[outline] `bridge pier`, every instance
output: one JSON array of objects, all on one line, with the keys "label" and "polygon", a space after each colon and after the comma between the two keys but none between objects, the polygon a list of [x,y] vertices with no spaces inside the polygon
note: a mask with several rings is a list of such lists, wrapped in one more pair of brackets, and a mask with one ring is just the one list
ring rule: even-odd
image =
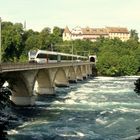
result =
[{"label": "bridge pier", "polygon": [[31,106],[35,104],[36,96],[32,95],[34,96],[10,96],[10,100],[14,102],[16,105],[23,106],[27,106],[31,105]]},{"label": "bridge pier", "polygon": [[87,74],[87,69],[86,65],[82,65],[81,68],[82,75],[84,80],[87,79],[88,73]]},{"label": "bridge pier", "polygon": [[71,66],[66,68],[65,69],[65,70],[67,77],[69,83],[77,83],[77,80],[75,70],[73,66]]},{"label": "bridge pier", "polygon": [[81,66],[76,66],[75,68],[75,72],[77,81],[82,81],[83,79],[81,68]]}]

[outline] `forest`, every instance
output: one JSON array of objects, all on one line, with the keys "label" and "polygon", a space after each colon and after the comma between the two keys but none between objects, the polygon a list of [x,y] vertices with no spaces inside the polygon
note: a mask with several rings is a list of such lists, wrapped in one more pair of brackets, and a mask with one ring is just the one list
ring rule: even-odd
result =
[{"label": "forest", "polygon": [[18,63],[17,62],[23,63],[24,62],[28,62],[28,51],[31,50],[38,49],[55,51],[69,53],[73,53],[75,54],[88,56],[93,54],[97,56],[98,62],[97,60],[96,66],[98,70],[98,75],[111,76],[137,75],[140,75],[140,45],[137,31],[133,29],[131,29],[130,34],[130,38],[127,42],[123,42],[118,38],[111,39],[107,38],[103,38],[101,37],[96,40],[98,41],[92,42],[89,40],[83,40],[63,41],[62,38],[62,34],[64,29],[62,29],[56,26],[52,30],[48,27],[43,28],[40,32],[30,29],[28,30],[24,29],[23,24],[19,23],[6,22],[2,22],[1,32],[2,42],[1,41],[2,61],[3,63],[10,62]]}]

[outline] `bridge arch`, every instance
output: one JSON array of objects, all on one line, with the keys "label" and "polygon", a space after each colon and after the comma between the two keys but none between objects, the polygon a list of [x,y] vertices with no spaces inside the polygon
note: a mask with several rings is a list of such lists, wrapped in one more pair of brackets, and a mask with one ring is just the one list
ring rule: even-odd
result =
[{"label": "bridge arch", "polygon": [[53,81],[54,85],[60,87],[64,87],[69,86],[68,80],[66,74],[65,70],[62,68],[58,68],[55,74]]},{"label": "bridge arch", "polygon": [[33,78],[28,76],[28,79],[26,75],[28,73],[19,72],[13,73],[15,72],[10,72],[5,75],[6,82],[7,81],[9,84],[9,86],[12,92],[12,94],[10,98],[16,105],[33,105],[35,101],[35,93],[33,89],[34,85],[34,76]]},{"label": "bridge arch", "polygon": [[35,78],[35,84],[34,89],[37,94],[53,94],[54,90],[52,82],[50,76],[52,75],[50,75],[48,70],[46,69],[41,69],[39,70],[38,71],[38,72]]}]

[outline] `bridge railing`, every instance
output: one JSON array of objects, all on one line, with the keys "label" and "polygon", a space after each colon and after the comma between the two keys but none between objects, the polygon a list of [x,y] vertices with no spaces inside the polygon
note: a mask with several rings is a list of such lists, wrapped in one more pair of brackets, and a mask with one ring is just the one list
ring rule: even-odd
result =
[{"label": "bridge railing", "polygon": [[[43,64],[35,63],[1,63],[0,66],[0,72],[4,72],[17,71],[29,70],[34,69],[39,69],[48,68],[63,67],[67,66],[80,65],[89,64],[92,62],[74,62],[68,61],[66,62],[62,62],[46,63],[41,63]],[[93,65],[93,62],[92,63]]]}]

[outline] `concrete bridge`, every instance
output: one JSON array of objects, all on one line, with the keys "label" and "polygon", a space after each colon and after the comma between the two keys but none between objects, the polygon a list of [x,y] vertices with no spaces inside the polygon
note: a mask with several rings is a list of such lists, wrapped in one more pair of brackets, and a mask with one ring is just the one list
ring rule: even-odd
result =
[{"label": "concrete bridge", "polygon": [[87,78],[89,76],[93,74],[93,70],[94,64],[93,62],[62,62],[60,63],[37,64],[1,64],[0,71],[0,82],[2,86],[6,81],[7,81],[12,92],[11,100],[17,105],[25,106],[28,105],[34,105],[35,103],[36,95],[39,94],[54,94],[54,87],[57,86],[69,86],[70,81],[71,82],[77,82],[77,80],[83,80]]}]

